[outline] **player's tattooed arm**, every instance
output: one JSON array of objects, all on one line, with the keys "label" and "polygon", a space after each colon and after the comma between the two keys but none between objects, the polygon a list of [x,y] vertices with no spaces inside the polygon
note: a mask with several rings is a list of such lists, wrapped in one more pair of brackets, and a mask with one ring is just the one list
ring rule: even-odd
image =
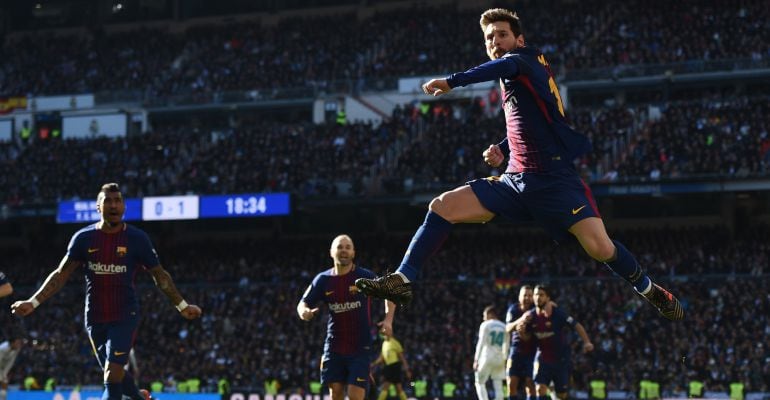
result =
[{"label": "player's tattooed arm", "polygon": [[57,268],[50,273],[43,284],[38,290],[33,297],[39,302],[42,303],[51,297],[61,289],[66,284],[71,274],[83,263],[80,261],[72,260],[65,256],[62,260]]},{"label": "player's tattooed arm", "polygon": [[66,283],[72,272],[81,265],[80,261],[71,260],[65,256],[55,270],[50,273],[43,284],[33,296],[26,300],[20,300],[13,303],[11,307],[12,313],[19,316],[26,316],[30,314],[42,303],[59,291]]},{"label": "player's tattooed arm", "polygon": [[159,265],[149,270],[157,287],[164,293],[175,306],[184,299],[177,289],[170,275],[162,266]]}]

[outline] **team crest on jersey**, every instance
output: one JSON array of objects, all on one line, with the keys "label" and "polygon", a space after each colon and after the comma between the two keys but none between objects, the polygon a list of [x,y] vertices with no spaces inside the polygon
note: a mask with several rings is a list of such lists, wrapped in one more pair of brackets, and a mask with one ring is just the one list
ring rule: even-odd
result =
[{"label": "team crest on jersey", "polygon": [[349,285],[349,292],[353,294],[357,294],[359,291],[359,290],[355,285],[351,285],[350,287]]},{"label": "team crest on jersey", "polygon": [[116,253],[118,257],[125,257],[127,253],[127,247],[123,246],[117,246],[117,248]]}]

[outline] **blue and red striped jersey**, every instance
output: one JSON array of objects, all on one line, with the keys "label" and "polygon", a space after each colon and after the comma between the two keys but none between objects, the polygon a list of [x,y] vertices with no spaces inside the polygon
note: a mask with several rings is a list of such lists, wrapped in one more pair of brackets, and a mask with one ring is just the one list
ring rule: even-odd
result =
[{"label": "blue and red striped jersey", "polygon": [[569,125],[560,93],[549,64],[540,50],[528,47],[522,47],[509,52],[499,59],[490,61],[464,72],[454,74],[447,78],[448,84],[452,87],[493,80],[500,80],[503,90],[503,101],[502,106],[505,114],[507,134],[507,151],[509,151],[509,163],[505,172],[545,172],[572,166],[573,159],[591,150],[590,141],[587,136],[575,130]]},{"label": "blue and red striped jersey", "polygon": [[324,347],[324,354],[333,353],[345,355],[350,355],[372,351],[372,346],[374,342],[373,329],[373,324],[371,316],[371,299],[355,289],[354,283],[356,279],[361,278],[373,279],[377,276],[369,270],[356,266],[352,271],[343,275],[332,275],[333,269],[326,270],[317,275],[304,293],[302,300],[311,307],[315,307],[318,302],[323,301],[329,309],[329,315],[327,329],[327,334]]},{"label": "blue and red striped jersey", "polygon": [[135,276],[140,269],[150,269],[160,265],[157,254],[147,234],[140,229],[124,223],[123,229],[116,233],[107,233],[97,228],[98,223],[83,228],[74,234],[68,246],[67,255],[68,259],[82,262],[85,268],[86,290],[85,316],[87,325],[121,320],[131,315],[136,315],[139,310],[139,303],[135,288]]},{"label": "blue and red striped jersey", "polygon": [[[530,355],[534,355],[536,348],[536,344],[535,339],[523,340],[517,331],[515,330],[511,332],[510,343],[509,358],[512,358],[515,354]],[[519,303],[514,303],[509,306],[506,315],[506,324],[510,323],[515,321],[525,314],[528,310],[522,311]],[[533,309],[535,309],[533,305],[529,310]]]},{"label": "blue and red striped jersey", "polygon": [[546,363],[556,363],[569,358],[571,351],[567,335],[564,331],[567,325],[574,327],[577,323],[572,317],[568,315],[559,307],[553,307],[552,315],[548,316],[537,313],[536,310],[527,311],[533,314],[531,325],[531,329],[537,340],[537,351],[536,358],[539,362]]}]

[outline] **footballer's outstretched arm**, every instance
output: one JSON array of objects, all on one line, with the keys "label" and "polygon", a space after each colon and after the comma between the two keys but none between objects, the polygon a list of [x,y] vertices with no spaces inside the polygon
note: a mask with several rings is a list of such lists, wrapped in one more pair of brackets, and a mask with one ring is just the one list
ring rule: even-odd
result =
[{"label": "footballer's outstretched arm", "polygon": [[184,317],[188,319],[193,319],[199,317],[201,314],[201,309],[197,306],[193,304],[188,304],[183,298],[176,287],[170,275],[161,265],[157,265],[149,270],[157,287],[162,291],[182,315]]},{"label": "footballer's outstretched arm", "polygon": [[55,294],[65,285],[72,272],[82,264],[81,261],[72,260],[65,256],[60,263],[59,266],[50,273],[43,284],[32,297],[26,300],[14,302],[11,308],[13,313],[17,315],[24,316],[31,314],[37,307]]}]

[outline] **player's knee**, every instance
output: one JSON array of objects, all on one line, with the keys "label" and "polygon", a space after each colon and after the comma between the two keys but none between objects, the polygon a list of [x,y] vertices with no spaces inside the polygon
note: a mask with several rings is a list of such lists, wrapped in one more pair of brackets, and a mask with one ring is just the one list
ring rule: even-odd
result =
[{"label": "player's knee", "polygon": [[614,245],[611,241],[607,240],[608,241],[603,241],[597,246],[596,251],[597,254],[594,258],[600,261],[608,261],[614,258],[616,249]]},{"label": "player's knee", "polygon": [[106,382],[113,383],[118,383],[122,382],[125,374],[125,371],[122,365],[115,363],[107,363],[104,373],[104,378]]},{"label": "player's knee", "polygon": [[587,241],[585,244],[585,251],[594,259],[601,262],[605,262],[610,260],[614,258],[615,254],[615,247],[611,240],[608,239],[604,240],[603,238],[596,238],[596,240]]},{"label": "player's knee", "polygon": [[430,202],[429,206],[429,210],[443,217],[448,211],[447,203],[444,198],[443,194],[436,197]]}]

